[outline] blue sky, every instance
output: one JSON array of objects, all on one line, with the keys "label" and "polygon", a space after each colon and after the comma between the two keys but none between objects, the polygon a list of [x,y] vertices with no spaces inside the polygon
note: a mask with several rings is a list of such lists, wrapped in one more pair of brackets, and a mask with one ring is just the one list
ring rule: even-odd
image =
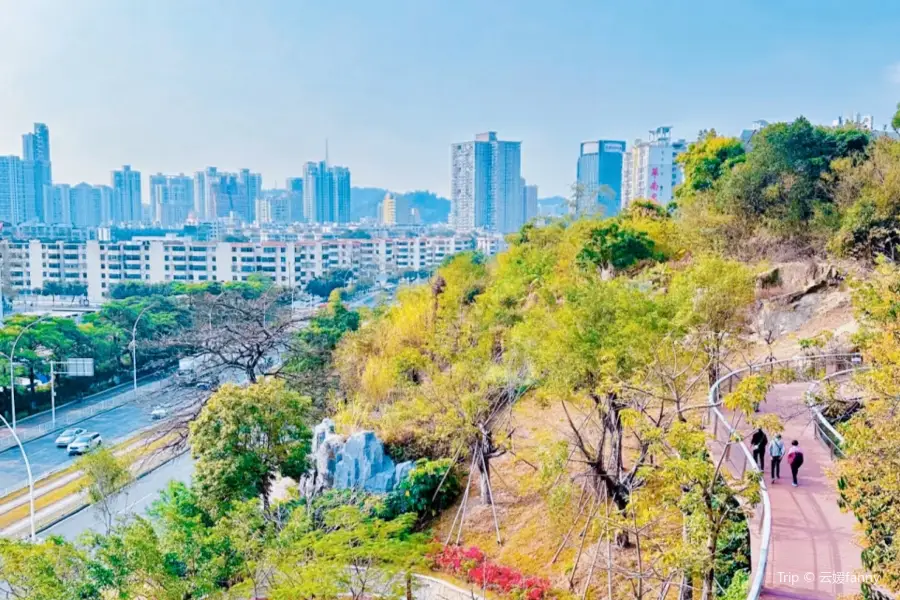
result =
[{"label": "blue sky", "polygon": [[579,141],[594,138],[633,140],[657,125],[674,125],[676,134],[691,139],[705,126],[733,134],[755,119],[786,120],[802,114],[819,123],[851,111],[874,114],[879,124],[888,122],[900,95],[900,1],[858,0],[850,4],[834,0],[543,0],[254,0],[0,0],[0,154],[20,153],[20,135],[38,120],[51,127],[54,181],[108,183],[110,170],[127,162],[143,172],[192,172],[207,165],[261,170],[266,187],[283,186],[285,177],[299,174],[303,161],[321,159],[328,137],[332,162],[350,166],[354,185],[449,192],[449,144],[489,129],[523,142],[523,175],[541,188],[541,195],[567,194],[574,175]]}]

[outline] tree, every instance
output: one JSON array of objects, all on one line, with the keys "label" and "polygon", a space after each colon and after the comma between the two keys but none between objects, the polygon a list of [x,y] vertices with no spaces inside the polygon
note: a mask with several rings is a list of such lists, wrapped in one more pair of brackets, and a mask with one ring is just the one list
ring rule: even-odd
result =
[{"label": "tree", "polygon": [[721,201],[732,211],[746,218],[749,226],[758,225],[760,219],[767,228],[779,234],[801,236],[808,234],[806,224],[828,213],[833,207],[826,189],[821,183],[822,176],[829,174],[831,164],[835,159],[857,155],[864,152],[870,140],[869,133],[855,128],[833,129],[813,125],[801,117],[791,123],[777,123],[766,127],[754,136],[752,149],[746,154],[746,160],[733,169],[722,187]]},{"label": "tree", "polygon": [[237,371],[253,384],[261,376],[278,374],[281,369],[280,355],[290,351],[294,331],[303,319],[293,314],[290,307],[290,294],[261,282],[244,282],[239,287],[226,285],[218,295],[203,292],[189,297],[190,326],[161,340],[158,346],[177,350],[181,355],[203,357],[205,375],[219,376],[227,371]]},{"label": "tree", "polygon": [[892,118],[891,125],[895,132],[900,132],[900,102],[897,106],[897,110]]},{"label": "tree", "polygon": [[107,532],[111,530],[113,525],[116,514],[115,504],[119,494],[132,479],[132,475],[125,461],[117,457],[109,449],[101,448],[82,456],[76,463],[76,468],[82,472],[86,480],[82,489],[87,492],[88,500],[98,509]]},{"label": "tree", "polygon": [[[190,598],[205,598],[218,591],[230,588],[242,578],[246,571],[246,558],[235,539],[257,523],[261,516],[253,515],[239,507],[233,518],[227,515],[218,521],[201,506],[201,500],[193,490],[182,483],[171,482],[149,509],[149,518],[137,517],[118,525],[105,535],[89,534],[81,540],[92,558],[91,571],[93,581],[100,588],[120,598],[153,598],[157,600],[182,600]],[[236,522],[237,517],[242,520],[240,527]]]},{"label": "tree", "polygon": [[696,142],[690,144],[688,150],[679,155],[675,160],[684,168],[684,183],[676,192],[676,196],[680,197],[691,192],[708,190],[714,187],[721,178],[733,168],[744,161],[746,157],[746,151],[738,138],[719,137],[713,129],[707,132]]},{"label": "tree", "polygon": [[353,276],[353,272],[349,270],[335,270],[330,272],[325,276],[318,277],[313,279],[306,284],[304,291],[309,294],[323,298],[328,298],[335,289],[344,287]]},{"label": "tree", "polygon": [[296,333],[282,373],[296,388],[305,390],[311,395],[317,408],[322,408],[329,393],[336,388],[337,383],[333,365],[333,352],[344,335],[356,331],[360,323],[360,316],[358,312],[348,309],[337,294],[333,293],[326,308],[314,316],[307,325]]},{"label": "tree", "polygon": [[38,543],[0,539],[0,578],[11,597],[21,600],[101,600],[102,596],[98,587],[92,582],[88,556],[60,538],[55,537]]},{"label": "tree", "polygon": [[871,262],[879,255],[896,258],[896,250],[900,240],[900,143],[883,136],[870,146],[865,161],[844,159],[833,162],[833,175],[828,180],[833,189],[834,200],[841,213],[840,225],[829,243],[829,249],[839,255],[856,257]]},{"label": "tree", "polygon": [[649,260],[656,261],[662,260],[663,256],[654,250],[654,242],[646,233],[622,226],[617,221],[612,221],[607,224],[592,230],[589,240],[584,246],[578,255],[579,262],[584,266],[592,266],[601,270],[606,276],[610,276],[616,272],[626,269],[640,262]]},{"label": "tree", "polygon": [[244,388],[228,384],[219,389],[210,399],[190,427],[190,442],[192,454],[196,461],[196,485],[199,493],[211,507],[225,507],[234,501],[261,498],[264,508],[268,511],[272,484],[277,474],[297,479],[307,471],[311,437],[307,422],[310,404],[309,399],[287,389],[283,381],[267,377],[257,383]]},{"label": "tree", "polygon": [[721,366],[739,345],[748,322],[748,310],[754,298],[755,283],[751,273],[740,263],[713,256],[700,258],[687,268],[674,274],[669,294],[677,306],[676,319],[681,327],[692,332],[701,342],[708,359],[708,374],[710,387],[721,375]]},{"label": "tree", "polygon": [[160,283],[154,284],[136,281],[123,281],[110,286],[109,297],[114,300],[120,300],[137,297],[168,296],[172,293],[173,284],[167,283]]},{"label": "tree", "polygon": [[895,592],[900,591],[900,554],[897,547],[896,534],[900,527],[900,514],[897,510],[897,498],[900,493],[900,414],[897,410],[897,399],[900,395],[900,318],[897,311],[900,300],[900,268],[883,260],[875,276],[855,286],[853,302],[861,328],[860,340],[865,360],[872,369],[856,377],[866,393],[863,407],[842,428],[845,441],[843,447],[844,459],[836,463],[838,492],[842,509],[853,512],[860,523],[863,536],[862,563],[881,586]]},{"label": "tree", "polygon": [[306,511],[297,511],[281,536],[278,563],[281,576],[272,587],[272,596],[287,598],[329,598],[346,594],[353,600],[373,597],[404,599],[409,591],[407,577],[401,577],[423,562],[427,544],[425,535],[413,533],[414,515],[406,515],[387,521],[372,517],[357,506],[345,506],[327,511],[322,527],[316,527]]}]

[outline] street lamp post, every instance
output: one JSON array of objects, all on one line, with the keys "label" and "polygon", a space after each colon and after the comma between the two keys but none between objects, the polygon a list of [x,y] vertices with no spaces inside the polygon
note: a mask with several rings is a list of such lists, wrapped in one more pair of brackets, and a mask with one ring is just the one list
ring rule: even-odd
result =
[{"label": "street lamp post", "polygon": [[15,441],[22,455],[26,468],[28,480],[29,491],[30,525],[30,538],[33,543],[36,535],[35,526],[35,514],[34,491],[34,485],[31,467],[27,455],[19,437],[14,429],[0,412],[0,419],[6,427],[10,430]]},{"label": "street lamp post", "polygon": [[14,373],[14,353],[17,345],[24,333],[37,324],[51,316],[49,312],[25,326],[15,339],[9,356],[10,370],[10,383],[11,397],[12,419],[12,429],[15,430],[16,426],[15,388]]},{"label": "street lamp post", "polygon": [[147,310],[151,308],[152,304],[149,304],[141,310],[135,320],[132,330],[132,352],[133,374],[133,389],[135,396],[137,393],[137,374],[136,351],[136,331],[138,323]]}]

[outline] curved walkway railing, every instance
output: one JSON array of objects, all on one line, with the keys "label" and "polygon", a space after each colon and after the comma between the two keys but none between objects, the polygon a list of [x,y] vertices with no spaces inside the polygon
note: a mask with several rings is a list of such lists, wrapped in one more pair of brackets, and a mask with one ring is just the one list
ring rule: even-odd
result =
[{"label": "curved walkway railing", "polygon": [[[711,429],[714,441],[722,446],[726,461],[736,475],[742,476],[748,468],[759,471],[751,452],[744,441],[737,441],[740,437],[721,409],[723,395],[731,392],[740,380],[750,374],[770,372],[773,376],[789,370],[793,381],[819,380],[828,375],[829,367],[838,372],[849,369],[859,354],[830,354],[824,355],[799,357],[762,363],[733,371],[722,377],[711,386],[708,398],[709,411],[707,424]],[[762,511],[759,535],[760,543],[747,600],[758,600],[761,595],[765,578],[772,532],[772,513],[771,502],[765,478],[760,477]],[[735,457],[731,450],[734,445],[738,445],[740,450]]]},{"label": "curved walkway railing", "polygon": [[[862,365],[862,356],[858,354],[853,356],[854,367],[835,372],[811,384],[807,392],[808,400],[815,426],[815,435],[830,451],[831,459],[844,458],[843,446],[845,439],[843,435],[835,429],[822,412],[821,405],[814,403],[815,396],[822,385],[835,380],[848,379],[857,373],[871,369],[872,367]],[[873,600],[896,600],[896,595],[889,591],[877,585],[870,585],[867,591],[867,596]]]},{"label": "curved walkway railing", "polygon": [[824,384],[840,379],[846,379],[858,372],[866,370],[870,367],[861,366],[862,357],[857,355],[856,367],[836,372],[812,384],[807,393],[810,409],[815,427],[815,437],[829,450],[832,460],[844,457],[843,449],[844,437],[834,427],[823,414],[821,405],[815,403],[815,395]]}]

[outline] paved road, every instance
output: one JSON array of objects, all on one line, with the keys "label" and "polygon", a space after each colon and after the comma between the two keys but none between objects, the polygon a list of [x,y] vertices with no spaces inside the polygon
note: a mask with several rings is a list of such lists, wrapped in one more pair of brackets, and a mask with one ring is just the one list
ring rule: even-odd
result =
[{"label": "paved road", "polygon": [[[92,395],[81,400],[67,403],[58,407],[56,411],[57,423],[63,422],[66,418],[80,413],[101,402],[115,398],[128,396],[133,390],[130,381],[126,383]],[[52,413],[48,410],[38,414],[18,420],[16,429],[21,439],[32,439],[37,433],[45,431],[52,419]],[[158,375],[145,377],[138,380],[138,391],[146,390],[148,386],[156,385],[169,374],[160,372]],[[13,444],[11,432],[6,428],[0,428],[0,439],[6,444]],[[27,392],[22,395],[22,401],[27,403],[28,397]]]},{"label": "paved road", "polygon": [[[146,397],[92,417],[78,424],[78,426],[93,431],[100,432],[105,442],[109,443],[117,439],[125,437],[153,423],[150,412],[155,404],[174,407],[181,403],[190,395],[181,389],[178,393],[168,395],[164,392],[150,394]],[[24,443],[34,476],[64,466],[72,462],[75,458],[69,456],[64,448],[56,448],[55,443],[56,433]],[[27,478],[24,462],[17,446],[0,452],[0,492],[11,486],[24,482]]]},{"label": "paved road", "polygon": [[[99,431],[107,443],[123,438],[151,424],[150,411],[154,405],[159,404],[173,408],[185,402],[191,393],[180,389],[176,394],[155,393],[146,398],[119,407],[81,422],[77,426],[93,431]],[[35,477],[48,471],[63,467],[73,461],[75,457],[69,457],[64,448],[56,448],[54,441],[56,433],[30,441],[24,444]],[[16,446],[0,452],[0,493],[12,486],[24,483],[27,478],[24,462]],[[390,296],[379,292],[370,292],[350,302],[350,306],[373,305],[390,300]],[[240,383],[245,379],[243,373],[235,373],[222,378]]]},{"label": "paved road", "polygon": [[[147,510],[158,497],[159,493],[173,480],[190,483],[193,467],[193,462],[190,456],[186,453],[131,484],[116,500],[116,509],[119,516],[136,515],[145,514]],[[89,507],[39,533],[40,537],[45,539],[52,535],[58,535],[73,541],[84,532],[90,529],[102,531],[103,521],[95,507]]]}]

